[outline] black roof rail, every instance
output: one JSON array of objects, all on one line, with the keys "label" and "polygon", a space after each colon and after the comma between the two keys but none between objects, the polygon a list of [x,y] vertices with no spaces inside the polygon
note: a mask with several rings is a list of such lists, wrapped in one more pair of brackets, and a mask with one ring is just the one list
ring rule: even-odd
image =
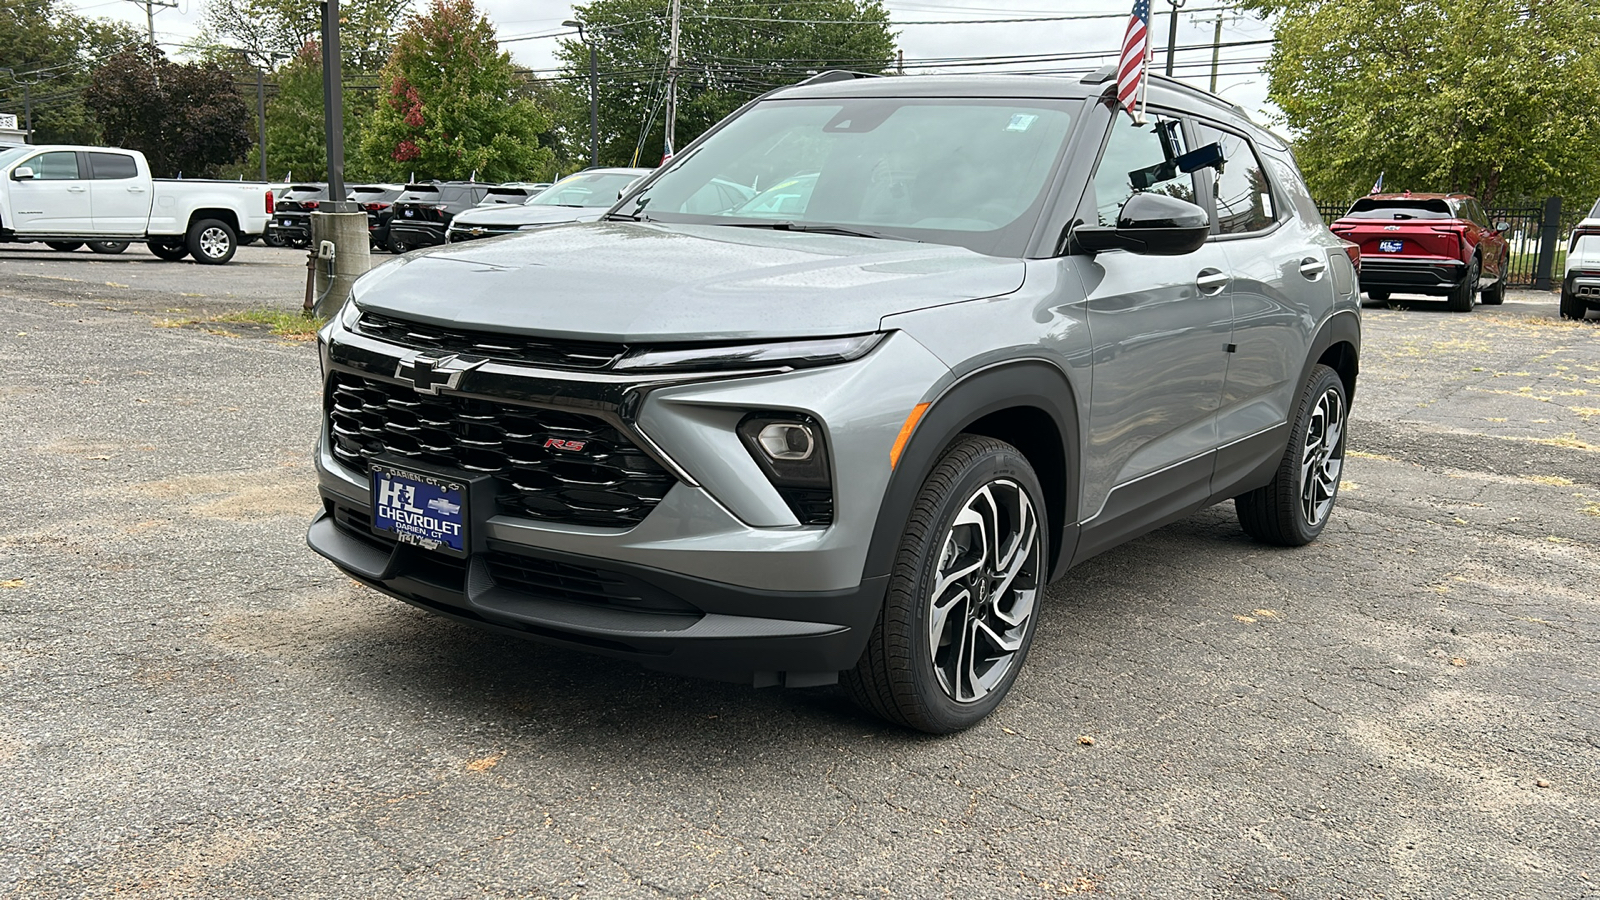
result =
[{"label": "black roof rail", "polygon": [[1103,84],[1113,79],[1117,72],[1117,67],[1113,64],[1107,64],[1083,76],[1079,83],[1090,85],[1096,85]]},{"label": "black roof rail", "polygon": [[825,70],[802,80],[796,83],[801,85],[818,84],[852,80],[863,78],[875,78],[881,76],[849,70]]}]

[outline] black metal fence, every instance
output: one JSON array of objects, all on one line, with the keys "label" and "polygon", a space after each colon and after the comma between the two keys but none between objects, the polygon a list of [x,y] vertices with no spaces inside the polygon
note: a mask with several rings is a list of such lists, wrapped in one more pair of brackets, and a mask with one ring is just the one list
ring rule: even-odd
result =
[{"label": "black metal fence", "polygon": [[[1581,216],[1563,214],[1560,198],[1549,198],[1544,204],[1485,208],[1485,213],[1492,224],[1504,223],[1509,226],[1505,233],[1510,246],[1511,263],[1507,281],[1508,286],[1550,290],[1552,285],[1552,274],[1564,271],[1565,240],[1570,228]],[[1317,206],[1327,225],[1343,216],[1354,201],[1334,202],[1317,200]]]}]

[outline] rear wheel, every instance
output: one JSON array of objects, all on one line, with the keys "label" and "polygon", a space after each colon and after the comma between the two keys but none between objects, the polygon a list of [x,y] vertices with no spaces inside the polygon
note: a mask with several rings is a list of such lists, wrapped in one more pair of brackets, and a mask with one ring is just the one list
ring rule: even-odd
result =
[{"label": "rear wheel", "polygon": [[113,255],[123,253],[129,247],[129,242],[123,241],[97,241],[88,243],[89,248],[93,253]]},{"label": "rear wheel", "polygon": [[1564,318],[1575,320],[1581,320],[1585,318],[1587,311],[1585,303],[1575,294],[1563,288],[1560,297],[1560,315]]},{"label": "rear wheel", "polygon": [[232,258],[237,249],[237,235],[228,224],[220,220],[208,219],[196,222],[189,230],[187,238],[188,251],[197,263],[212,265],[224,264]]},{"label": "rear wheel", "polygon": [[887,594],[866,649],[854,669],[841,674],[844,688],[858,705],[892,722],[933,733],[949,733],[971,727],[998,706],[1014,682],[1030,647],[1047,571],[1043,494],[1030,464],[1013,446],[991,438],[963,435],[946,451],[919,493],[896,556]]},{"label": "rear wheel", "polygon": [[1447,301],[1447,308],[1453,312],[1471,312],[1478,293],[1478,288],[1477,284],[1480,272],[1480,261],[1475,257],[1469,265],[1464,278],[1456,287],[1452,289]]},{"label": "rear wheel", "polygon": [[1234,499],[1241,526],[1250,535],[1261,542],[1283,546],[1302,546],[1314,540],[1324,528],[1333,509],[1339,487],[1345,448],[1347,397],[1342,380],[1334,370],[1321,364],[1314,367],[1309,384],[1302,391],[1288,446],[1273,479],[1268,485]]},{"label": "rear wheel", "polygon": [[188,247],[181,241],[176,239],[158,240],[148,240],[146,245],[152,254],[166,261],[179,261],[186,257],[189,253]]},{"label": "rear wheel", "polygon": [[1508,263],[1504,263],[1501,271],[1493,286],[1482,291],[1481,296],[1481,302],[1486,305],[1502,305],[1505,298],[1506,282],[1508,274]]},{"label": "rear wheel", "polygon": [[283,247],[285,244],[280,234],[275,231],[269,230],[262,235],[262,242],[268,246],[275,247]]},{"label": "rear wheel", "polygon": [[45,245],[54,250],[62,252],[71,252],[84,246],[83,242],[67,242],[47,241]]}]

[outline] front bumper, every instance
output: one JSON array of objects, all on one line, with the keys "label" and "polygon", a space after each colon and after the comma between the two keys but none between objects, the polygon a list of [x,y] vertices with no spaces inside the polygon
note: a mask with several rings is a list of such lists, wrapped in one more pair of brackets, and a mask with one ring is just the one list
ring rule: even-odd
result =
[{"label": "front bumper", "polygon": [[1468,269],[1461,261],[1432,258],[1395,258],[1362,256],[1359,279],[1363,290],[1395,291],[1433,295],[1446,295],[1458,288]]},{"label": "front bumper", "polygon": [[359,530],[368,512],[330,500],[307,532],[308,546],[360,582],[427,611],[489,629],[539,641],[633,661],[655,670],[762,685],[812,686],[834,682],[839,671],[854,666],[874,625],[888,576],[866,579],[854,589],[823,592],[770,593],[607,560],[529,548],[491,539],[486,552],[461,561],[430,555]]},{"label": "front bumper", "polygon": [[[736,376],[681,375],[651,379],[488,362],[464,374],[453,393],[604,417],[628,428],[683,474],[648,515],[632,527],[601,527],[532,519],[500,508],[474,509],[472,531],[485,541],[465,562],[432,555],[370,532],[371,491],[364,477],[330,453],[327,416],[316,460],[324,509],[307,535],[311,547],[363,583],[432,612],[531,638],[634,660],[651,668],[763,684],[821,684],[855,663],[877,617],[888,573],[866,573],[866,555],[890,473],[887,456],[907,412],[950,373],[937,358],[905,334],[892,334],[869,355],[853,363],[816,369]],[[796,410],[823,422],[835,462],[835,518],[829,526],[802,526],[740,442],[734,427],[750,409]],[[345,330],[335,321],[323,349],[325,374],[340,372],[393,381],[398,361],[417,351]],[[535,577],[506,577],[507,568],[541,572]],[[590,585],[588,596],[572,596],[574,580]],[[641,609],[638,597],[661,600]]]}]

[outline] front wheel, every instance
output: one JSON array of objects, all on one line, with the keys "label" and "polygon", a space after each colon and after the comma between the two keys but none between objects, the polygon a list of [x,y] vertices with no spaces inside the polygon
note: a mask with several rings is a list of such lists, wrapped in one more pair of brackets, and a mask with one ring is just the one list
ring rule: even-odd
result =
[{"label": "front wheel", "polygon": [[129,246],[129,242],[123,241],[96,241],[87,244],[93,253],[113,255],[123,253]]},{"label": "front wheel", "polygon": [[1234,499],[1241,526],[1250,536],[1265,543],[1283,546],[1302,546],[1316,539],[1327,523],[1336,501],[1344,457],[1348,404],[1345,386],[1337,372],[1321,363],[1314,368],[1309,382],[1301,394],[1287,448],[1271,483]]},{"label": "front wheel", "polygon": [[146,245],[151,253],[161,259],[175,262],[184,259],[189,253],[188,247],[181,241],[170,239],[166,240],[149,240]]},{"label": "front wheel", "polygon": [[68,242],[46,241],[46,246],[54,250],[61,252],[72,252],[84,246],[83,242]]},{"label": "front wheel", "polygon": [[228,262],[236,252],[238,244],[236,232],[225,222],[213,219],[197,221],[189,230],[187,237],[187,244],[190,254],[197,263],[209,265],[220,265]]},{"label": "front wheel", "polygon": [[973,726],[998,706],[1014,682],[1030,647],[1047,574],[1046,536],[1049,532],[1040,485],[1027,459],[1015,448],[996,439],[967,435],[952,444],[929,475],[913,507],[896,558],[883,606],[860,661],[840,679],[855,703],[892,722],[933,733],[950,733]]}]

